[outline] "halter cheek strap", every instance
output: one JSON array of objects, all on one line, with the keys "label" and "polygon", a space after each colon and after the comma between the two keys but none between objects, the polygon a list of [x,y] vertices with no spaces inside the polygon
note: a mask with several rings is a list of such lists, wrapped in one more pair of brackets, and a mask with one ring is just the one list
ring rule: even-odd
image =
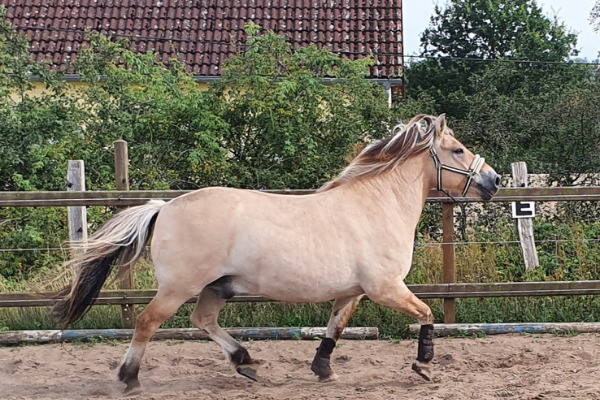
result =
[{"label": "halter cheek strap", "polygon": [[441,162],[434,147],[430,147],[430,153],[436,166],[437,172],[437,190],[445,192],[442,185],[442,170],[445,170],[467,176],[467,181],[463,191],[460,197],[465,197],[466,194],[472,182],[475,175],[478,174],[485,163],[485,159],[481,157],[477,154],[473,160],[468,170],[459,169],[454,167],[449,166]]}]

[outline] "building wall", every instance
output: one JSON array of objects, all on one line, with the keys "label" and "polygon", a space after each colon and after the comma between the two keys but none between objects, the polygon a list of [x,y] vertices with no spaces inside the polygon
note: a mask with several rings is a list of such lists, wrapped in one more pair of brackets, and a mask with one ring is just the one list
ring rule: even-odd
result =
[{"label": "building wall", "polygon": [[[33,83],[32,81],[33,89],[25,92],[26,95],[30,96],[35,97],[41,96],[43,93],[47,91],[45,86],[42,82],[34,81]],[[75,91],[86,87],[87,84],[80,82],[68,82],[67,86],[68,90]],[[203,90],[208,90],[208,83],[204,82],[198,82],[199,87]],[[19,93],[13,93],[10,98],[15,101],[19,101],[20,97]]]}]

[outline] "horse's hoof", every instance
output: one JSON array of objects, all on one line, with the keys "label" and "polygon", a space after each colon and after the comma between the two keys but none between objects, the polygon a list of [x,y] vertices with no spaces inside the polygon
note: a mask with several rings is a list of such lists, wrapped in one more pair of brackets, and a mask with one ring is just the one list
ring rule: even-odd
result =
[{"label": "horse's hoof", "polygon": [[142,389],[138,379],[126,383],[128,384],[127,385],[123,393],[126,395],[135,395],[141,393]]},{"label": "horse's hoof", "polygon": [[338,380],[339,376],[334,372],[330,372],[332,373],[328,376],[319,376],[319,382],[325,383],[328,382],[332,382]]},{"label": "horse's hoof", "polygon": [[417,361],[412,364],[412,370],[414,371],[424,379],[427,381],[431,381],[432,379],[432,373],[431,368],[428,363],[425,363]]},{"label": "horse's hoof", "polygon": [[316,356],[311,365],[311,371],[319,377],[319,381],[321,382],[329,380],[334,375],[335,375],[330,366],[330,359]]},{"label": "horse's hoof", "polygon": [[252,368],[245,366],[239,366],[236,368],[236,372],[243,376],[244,376],[254,381],[258,381],[257,372]]}]

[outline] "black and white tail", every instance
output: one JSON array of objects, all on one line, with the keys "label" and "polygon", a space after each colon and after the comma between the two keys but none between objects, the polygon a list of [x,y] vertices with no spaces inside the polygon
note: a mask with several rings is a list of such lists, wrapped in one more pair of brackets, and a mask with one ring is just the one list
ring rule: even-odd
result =
[{"label": "black and white tail", "polygon": [[143,205],[130,208],[120,212],[105,223],[87,242],[80,245],[81,250],[78,256],[67,262],[65,266],[73,268],[77,273],[73,283],[55,294],[55,298],[64,298],[53,307],[53,313],[60,323],[64,327],[82,318],[90,308],[115,265],[125,266],[132,265],[137,261],[150,237],[157,216],[160,210],[166,203],[160,200],[153,200]]}]

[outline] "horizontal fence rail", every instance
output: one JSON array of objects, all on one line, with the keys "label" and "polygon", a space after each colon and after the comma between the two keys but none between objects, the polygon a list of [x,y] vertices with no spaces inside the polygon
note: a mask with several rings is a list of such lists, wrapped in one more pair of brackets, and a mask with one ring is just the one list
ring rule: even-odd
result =
[{"label": "horizontal fence rail", "polygon": [[[130,206],[139,205],[153,199],[169,200],[191,192],[186,190],[142,190],[140,191],[98,191],[76,192],[48,191],[26,192],[0,192],[0,207],[51,207],[74,206]],[[518,188],[503,188],[489,201],[494,202],[527,201],[600,201],[600,187],[594,186],[592,187],[563,187],[541,188],[532,187]],[[428,203],[452,203],[455,201],[442,193],[432,189],[427,199]],[[285,190],[265,190],[260,192],[276,194],[295,195],[302,195],[314,193],[314,190],[304,189],[287,189]],[[473,197],[455,197],[455,199],[464,202],[481,202],[481,199]]]},{"label": "horizontal fence rail", "polygon": [[[33,330],[0,332],[0,344],[45,343],[55,343],[96,340],[100,339],[107,340],[132,340],[134,329],[86,329],[84,330]],[[290,327],[286,328],[266,327],[254,328],[248,327],[246,328],[223,328],[226,332],[234,338],[244,340],[313,340],[325,337],[327,327]],[[152,340],[210,340],[208,334],[196,328],[171,328],[169,329],[160,329],[153,335]],[[346,327],[341,334],[341,339],[375,340],[379,338],[379,331],[377,327]]]},{"label": "horizontal fence rail", "polygon": [[[543,282],[467,283],[457,283],[414,285],[408,285],[409,289],[421,299],[441,299],[449,297],[458,298],[513,297],[547,296],[588,295],[600,295],[600,280],[592,281],[565,281]],[[156,294],[156,290],[113,290],[111,291],[102,291],[96,299],[95,305],[149,304]],[[48,293],[13,293],[9,294],[0,294],[0,307],[37,307],[52,306],[59,300],[50,298]],[[236,295],[227,302],[269,302],[274,301],[264,297],[253,295]],[[197,297],[189,298],[188,303],[196,303]],[[369,300],[366,296],[363,300]]]},{"label": "horizontal fence rail", "polygon": [[[444,259],[445,283],[428,285],[409,285],[410,290],[423,299],[444,299],[444,322],[454,322],[454,298],[512,297],[543,296],[600,295],[600,281],[489,283],[455,283],[455,276],[453,255],[455,242],[453,234],[454,224],[453,211],[456,201],[470,203],[483,201],[479,198],[471,197],[459,197],[451,198],[444,193],[432,190],[427,197],[427,203],[443,203],[443,208],[442,229],[445,233],[443,242],[439,243],[445,251]],[[51,207],[84,206],[123,207],[141,205],[152,199],[169,200],[193,192],[186,190],[156,190],[134,191],[115,190],[108,191],[67,192],[63,191],[11,192],[0,191],[0,207]],[[503,188],[489,201],[494,202],[529,201],[539,202],[552,201],[600,201],[600,185],[592,187],[563,187],[537,188],[531,187]],[[102,291],[95,304],[100,305],[121,305],[129,310],[134,304],[148,304],[156,294],[156,290],[124,290]],[[13,293],[0,295],[0,307],[45,307],[54,305],[57,300],[49,298],[48,294],[40,293]],[[304,195],[314,193],[314,190],[285,189],[287,190],[263,190],[264,193],[288,195]],[[272,300],[252,295],[238,295],[228,301],[233,302],[263,302]],[[195,302],[194,298],[188,302]]]}]

